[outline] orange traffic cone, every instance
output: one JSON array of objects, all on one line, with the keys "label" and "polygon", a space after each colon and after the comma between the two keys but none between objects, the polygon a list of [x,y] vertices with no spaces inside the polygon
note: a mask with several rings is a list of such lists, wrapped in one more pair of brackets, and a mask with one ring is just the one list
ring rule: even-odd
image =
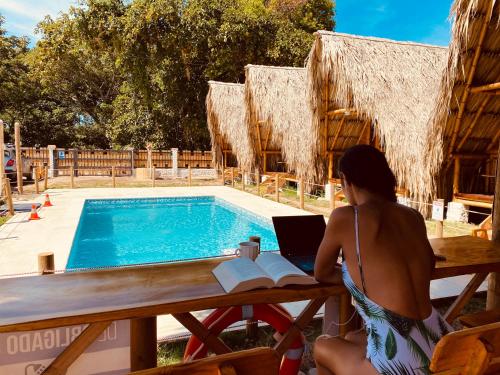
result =
[{"label": "orange traffic cone", "polygon": [[31,209],[31,213],[29,218],[30,222],[32,220],[39,220],[41,219],[38,215],[37,211],[36,206],[37,205],[33,204]]},{"label": "orange traffic cone", "polygon": [[45,201],[43,205],[43,207],[49,207],[53,206],[53,205],[50,200],[49,195],[50,194],[46,194],[45,197]]}]

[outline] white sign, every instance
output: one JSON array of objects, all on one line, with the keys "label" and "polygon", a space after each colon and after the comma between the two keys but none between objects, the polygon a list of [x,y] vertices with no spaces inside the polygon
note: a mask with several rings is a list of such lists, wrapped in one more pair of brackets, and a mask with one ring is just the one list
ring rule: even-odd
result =
[{"label": "white sign", "polygon": [[58,151],[58,158],[63,160],[64,158],[65,160],[65,152],[63,151]]},{"label": "white sign", "polygon": [[440,199],[433,201],[432,210],[432,219],[438,221],[444,221],[444,201],[443,199]]},{"label": "white sign", "polygon": [[447,216],[447,220],[452,221],[466,223],[468,222],[468,213],[465,206],[461,203],[455,202],[449,202],[448,205]]},{"label": "white sign", "polygon": [[[50,329],[22,332],[4,333],[0,334],[0,374],[19,375],[40,375],[60,353],[85,329],[87,325],[77,325],[75,326],[61,327]],[[66,375],[116,375],[127,374],[130,370],[130,320],[122,320],[113,322],[86,350],[68,369]]]}]

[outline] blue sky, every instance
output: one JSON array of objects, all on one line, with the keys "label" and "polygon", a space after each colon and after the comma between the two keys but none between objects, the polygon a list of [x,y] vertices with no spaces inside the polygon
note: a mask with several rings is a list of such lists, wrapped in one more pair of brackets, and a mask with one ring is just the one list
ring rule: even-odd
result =
[{"label": "blue sky", "polygon": [[[448,18],[452,0],[422,0],[418,1],[398,0],[337,0],[336,9],[337,31],[347,33],[368,36],[374,36],[406,41],[411,41],[442,45],[448,45],[450,37],[450,25]],[[45,15],[57,16],[59,12],[67,10],[70,5],[76,4],[77,0],[0,0],[0,12],[6,19],[5,27],[10,34],[19,35],[26,35],[36,40],[34,29],[37,23],[43,19]]]}]

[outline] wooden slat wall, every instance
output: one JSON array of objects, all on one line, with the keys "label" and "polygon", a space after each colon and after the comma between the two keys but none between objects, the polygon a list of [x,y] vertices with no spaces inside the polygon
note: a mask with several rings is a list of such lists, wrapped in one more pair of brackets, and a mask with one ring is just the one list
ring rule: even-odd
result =
[{"label": "wooden slat wall", "polygon": [[[147,150],[124,151],[120,150],[91,150],[69,149],[58,148],[55,152],[56,169],[58,170],[57,175],[69,175],[72,166],[75,170],[75,174],[82,176],[90,176],[111,175],[111,169],[114,165],[117,176],[124,175],[131,175],[132,168],[143,168],[147,167]],[[212,155],[211,151],[194,151],[178,150],[178,168],[212,168]],[[23,156],[29,159],[32,165],[37,166],[49,165],[49,152],[47,148],[22,147]],[[152,155],[153,165],[157,168],[172,168],[172,154],[171,150],[153,150]],[[59,157],[61,152],[64,153],[64,158]]]}]

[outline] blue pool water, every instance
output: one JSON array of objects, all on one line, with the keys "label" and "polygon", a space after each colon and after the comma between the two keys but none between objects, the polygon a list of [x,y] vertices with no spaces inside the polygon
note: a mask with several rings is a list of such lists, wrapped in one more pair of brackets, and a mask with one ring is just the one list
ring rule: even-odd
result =
[{"label": "blue pool water", "polygon": [[239,242],[248,240],[248,236],[257,235],[262,239],[261,246],[262,250],[276,250],[278,246],[271,221],[214,197],[123,199],[103,200],[86,200],[75,236],[66,269],[125,265],[189,259],[223,255],[225,249],[233,249],[238,247]]}]

